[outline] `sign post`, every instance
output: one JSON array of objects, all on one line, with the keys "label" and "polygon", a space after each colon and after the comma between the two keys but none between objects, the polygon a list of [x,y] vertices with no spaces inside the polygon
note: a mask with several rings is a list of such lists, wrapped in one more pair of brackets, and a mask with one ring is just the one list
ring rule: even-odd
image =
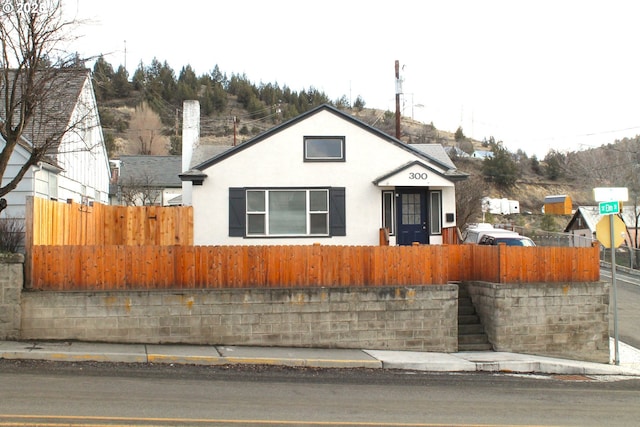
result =
[{"label": "sign post", "polygon": [[601,215],[608,215],[610,232],[608,245],[611,249],[611,261],[612,283],[613,300],[614,322],[615,365],[620,365],[619,352],[618,325],[616,274],[615,248],[617,248],[614,229],[614,217],[620,210],[620,203],[628,200],[628,188],[594,188],[595,201],[599,202],[599,211]]}]

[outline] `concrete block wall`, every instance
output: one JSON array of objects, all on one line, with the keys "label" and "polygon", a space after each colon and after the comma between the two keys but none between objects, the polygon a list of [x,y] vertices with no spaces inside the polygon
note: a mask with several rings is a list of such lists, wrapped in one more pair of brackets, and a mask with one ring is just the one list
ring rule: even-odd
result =
[{"label": "concrete block wall", "polygon": [[24,278],[23,268],[24,264],[24,256],[21,254],[0,254],[0,340],[6,340],[17,339],[20,335],[21,301],[21,294]]},{"label": "concrete block wall", "polygon": [[457,352],[457,285],[437,285],[435,286],[363,288],[192,290],[182,292],[170,291],[50,292],[23,292],[21,339],[101,341],[105,342],[169,343],[386,349],[443,352]]},{"label": "concrete block wall", "polygon": [[495,351],[501,351],[557,357],[603,363],[608,363],[610,358],[609,343],[609,286],[603,282],[567,283],[502,284],[482,282],[470,282],[462,285],[468,287],[469,293]]}]

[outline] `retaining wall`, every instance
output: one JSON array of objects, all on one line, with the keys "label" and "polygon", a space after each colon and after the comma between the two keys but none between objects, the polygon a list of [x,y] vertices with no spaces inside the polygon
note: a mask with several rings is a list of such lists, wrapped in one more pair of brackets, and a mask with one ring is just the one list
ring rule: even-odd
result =
[{"label": "retaining wall", "polygon": [[[176,291],[164,290],[140,291],[24,291],[23,255],[1,255],[0,260],[0,340],[71,340],[115,342],[358,348],[450,352],[456,352],[458,347],[457,284],[420,286],[287,289],[224,289]],[[605,363],[609,363],[609,286],[603,282],[568,283],[500,284],[484,282],[461,283],[467,287],[495,351],[536,354]]]},{"label": "retaining wall", "polygon": [[514,284],[500,284],[484,282],[470,282],[463,285],[467,287],[472,300],[495,351],[500,351],[541,355],[604,363],[608,363],[610,358],[609,341],[609,287],[605,282]]},{"label": "retaining wall", "polygon": [[24,280],[23,270],[24,258],[23,254],[0,254],[0,339],[17,339],[20,335],[21,303],[21,292]]},{"label": "retaining wall", "polygon": [[317,347],[384,349],[444,352],[457,352],[457,285],[436,285],[417,287],[297,289],[249,289],[169,291],[45,292],[24,292],[22,296],[22,318],[21,335],[23,339],[118,342]]}]

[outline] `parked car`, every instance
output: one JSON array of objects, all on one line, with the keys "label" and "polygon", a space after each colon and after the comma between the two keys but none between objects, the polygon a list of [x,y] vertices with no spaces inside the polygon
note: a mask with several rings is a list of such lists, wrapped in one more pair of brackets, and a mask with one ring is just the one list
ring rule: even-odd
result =
[{"label": "parked car", "polygon": [[514,232],[507,232],[505,233],[487,233],[482,236],[478,244],[483,245],[497,245],[503,243],[509,246],[522,246],[529,247],[536,246],[534,242],[529,238],[518,234]]},{"label": "parked car", "polygon": [[493,225],[486,223],[478,223],[474,224],[470,224],[466,229],[463,234],[463,243],[479,244],[483,237],[488,234],[497,235],[518,235],[516,232],[508,230],[498,228],[494,228]]}]

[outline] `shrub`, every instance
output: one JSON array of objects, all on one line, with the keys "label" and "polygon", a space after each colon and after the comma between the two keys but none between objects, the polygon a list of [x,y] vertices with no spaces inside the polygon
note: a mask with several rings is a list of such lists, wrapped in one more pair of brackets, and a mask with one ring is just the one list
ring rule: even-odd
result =
[{"label": "shrub", "polygon": [[24,222],[20,219],[13,217],[8,217],[6,218],[0,218],[0,253],[5,252],[14,253],[19,251],[23,244],[24,234]]}]

